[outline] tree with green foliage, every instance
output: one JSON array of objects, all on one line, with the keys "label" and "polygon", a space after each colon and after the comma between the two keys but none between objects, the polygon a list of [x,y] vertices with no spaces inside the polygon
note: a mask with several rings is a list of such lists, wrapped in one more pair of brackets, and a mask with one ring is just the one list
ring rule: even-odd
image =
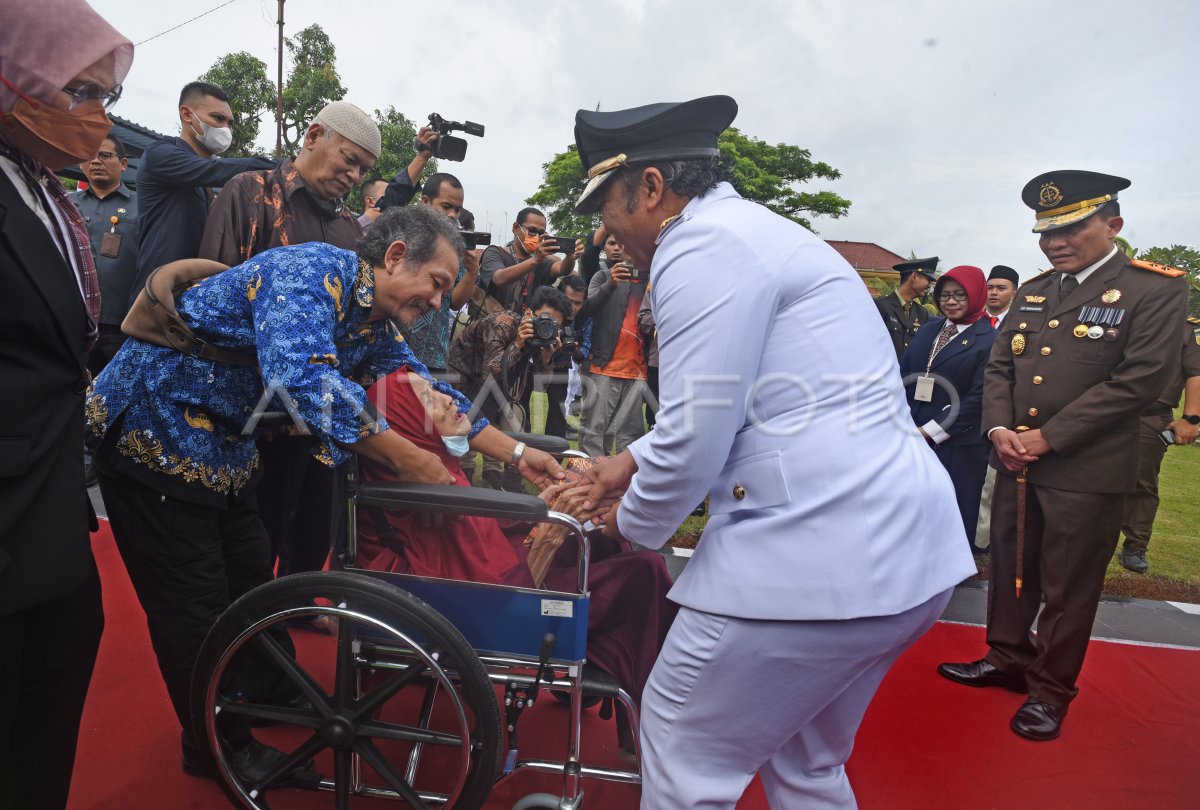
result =
[{"label": "tree with green foliage", "polygon": [[1173,267],[1188,272],[1187,278],[1190,285],[1188,312],[1191,316],[1200,317],[1200,251],[1193,247],[1181,245],[1173,245],[1169,247],[1154,247],[1138,252],[1136,258]]},{"label": "tree with green foliage", "polygon": [[342,99],[347,93],[335,68],[336,56],[334,44],[319,25],[313,24],[302,30],[294,37],[286,39],[285,43],[291,63],[291,69],[283,91],[283,138],[286,152],[294,154],[301,143],[307,127],[320,110],[331,101]]},{"label": "tree with green foliage", "polygon": [[[385,110],[374,109],[374,118],[380,130],[382,147],[380,157],[368,175],[368,179],[375,178],[390,180],[409,165],[415,155],[415,149],[413,143],[418,127],[402,113],[390,106]],[[347,195],[346,205],[357,212],[362,210],[361,188],[356,188]],[[431,175],[438,171],[437,160],[431,158],[424,169],[417,183],[418,187]]]},{"label": "tree with green foliage", "polygon": [[263,61],[244,51],[223,55],[199,79],[222,88],[228,94],[234,119],[232,127],[234,136],[233,144],[228,152],[230,156],[242,157],[263,152],[255,144],[264,115],[276,107],[276,85],[269,79],[266,65]]},{"label": "tree with green foliage", "polygon": [[[731,127],[721,134],[718,143],[722,157],[730,167],[733,184],[740,194],[813,231],[809,216],[843,217],[852,203],[831,191],[805,192],[797,187],[816,178],[834,180],[842,174],[825,162],[813,162],[810,151],[790,144],[769,144]],[[598,227],[599,215],[577,215],[572,208],[586,185],[586,176],[574,144],[543,165],[543,183],[525,202],[547,210],[552,230],[557,233],[583,234]]]}]

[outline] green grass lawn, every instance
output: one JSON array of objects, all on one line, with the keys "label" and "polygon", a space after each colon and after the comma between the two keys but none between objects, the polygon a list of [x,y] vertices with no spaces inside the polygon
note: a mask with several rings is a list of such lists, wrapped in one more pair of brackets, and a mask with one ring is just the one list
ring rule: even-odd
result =
[{"label": "green grass lawn", "polygon": [[[1200,480],[1200,446],[1174,446],[1168,449],[1161,468],[1159,485],[1160,503],[1147,556],[1151,574],[1200,586],[1200,490],[1196,487]],[[1127,579],[1140,577],[1123,569],[1115,559],[1109,566],[1109,578]]]}]

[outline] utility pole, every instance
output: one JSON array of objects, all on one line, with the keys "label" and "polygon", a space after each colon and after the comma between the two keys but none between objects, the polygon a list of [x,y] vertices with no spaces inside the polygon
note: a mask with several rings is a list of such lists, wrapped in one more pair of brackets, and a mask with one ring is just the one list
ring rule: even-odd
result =
[{"label": "utility pole", "polygon": [[278,7],[277,77],[277,99],[276,112],[277,134],[276,157],[283,157],[283,103],[282,97],[283,81],[284,21],[284,6],[285,0],[279,0]]}]

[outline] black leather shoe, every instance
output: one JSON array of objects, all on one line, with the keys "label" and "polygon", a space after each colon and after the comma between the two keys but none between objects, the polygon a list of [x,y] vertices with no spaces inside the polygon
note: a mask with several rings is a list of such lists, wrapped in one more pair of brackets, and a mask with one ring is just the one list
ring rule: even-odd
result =
[{"label": "black leather shoe", "polygon": [[1030,697],[1013,717],[1010,726],[1016,734],[1034,741],[1047,741],[1060,737],[1062,722],[1067,712],[1067,706],[1056,706]]},{"label": "black leather shoe", "polygon": [[[241,779],[249,784],[257,784],[281,762],[287,755],[283,752],[252,739],[247,745],[232,753],[231,764]],[[183,747],[182,768],[187,775],[205,778],[213,778],[215,774],[198,749],[186,743]],[[314,760],[310,759],[279,780],[275,786],[294,783],[308,784],[320,781],[320,777],[313,771]]]},{"label": "black leather shoe", "polygon": [[1018,680],[1006,675],[985,659],[966,663],[944,663],[938,666],[937,670],[940,675],[958,683],[974,687],[1002,687],[1011,691],[1021,693],[1027,693],[1028,689],[1023,680]]},{"label": "black leather shoe", "polygon": [[1121,565],[1128,570],[1132,572],[1142,574],[1146,573],[1148,569],[1148,565],[1144,551],[1133,549],[1124,549],[1121,553],[1119,559]]}]

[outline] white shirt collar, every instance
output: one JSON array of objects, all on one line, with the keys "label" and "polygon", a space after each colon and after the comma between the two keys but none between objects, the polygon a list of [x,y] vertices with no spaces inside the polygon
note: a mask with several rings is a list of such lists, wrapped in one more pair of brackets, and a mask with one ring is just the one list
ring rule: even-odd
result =
[{"label": "white shirt collar", "polygon": [[1075,279],[1081,286],[1091,274],[1102,265],[1112,258],[1116,253],[1118,248],[1115,244],[1109,253],[1099,260],[1074,274]]}]

